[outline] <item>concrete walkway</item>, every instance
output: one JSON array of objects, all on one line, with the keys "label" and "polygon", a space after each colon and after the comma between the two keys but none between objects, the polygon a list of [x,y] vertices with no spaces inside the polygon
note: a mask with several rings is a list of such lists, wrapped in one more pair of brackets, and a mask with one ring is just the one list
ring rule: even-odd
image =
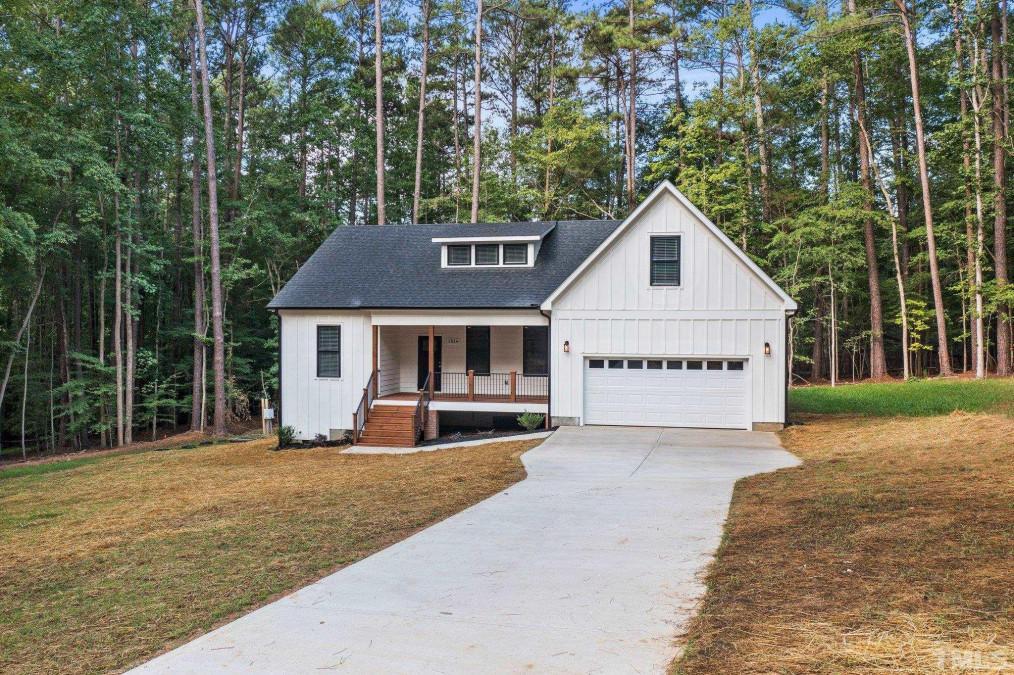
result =
[{"label": "concrete walkway", "polygon": [[523,457],[530,476],[523,482],[364,560],[139,667],[137,673],[303,673],[335,670],[353,673],[658,673],[676,654],[675,640],[704,589],[698,578],[718,544],[734,482],[742,477],[796,464],[795,457],[781,449],[773,433],[635,428],[563,428]]}]

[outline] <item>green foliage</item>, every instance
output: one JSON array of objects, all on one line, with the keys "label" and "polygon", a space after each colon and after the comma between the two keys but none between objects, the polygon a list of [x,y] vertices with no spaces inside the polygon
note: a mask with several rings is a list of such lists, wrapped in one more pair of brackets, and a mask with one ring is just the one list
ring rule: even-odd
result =
[{"label": "green foliage", "polygon": [[832,414],[851,414],[875,417],[888,416],[923,416],[944,415],[955,411],[972,412],[994,412],[1014,415],[1014,381],[1007,379],[968,380],[948,379],[935,379],[890,383],[845,384],[836,387],[824,386],[794,387],[790,391],[790,412]]},{"label": "green foliage", "polygon": [[543,426],[545,419],[544,415],[532,412],[525,412],[517,417],[517,422],[525,429],[530,432],[540,428]]},{"label": "green foliage", "polygon": [[292,445],[295,439],[296,430],[292,427],[286,425],[277,427],[277,432],[278,442],[277,449],[284,449]]},{"label": "green foliage", "polygon": [[[863,371],[868,361],[871,304],[862,230],[873,224],[890,365],[901,363],[899,307],[889,225],[901,221],[899,247],[912,324],[914,372],[927,373],[936,339],[914,146],[910,85],[895,11],[862,3],[854,16],[831,4],[789,4],[770,15],[771,7],[737,1],[715,9],[690,0],[639,0],[631,4],[567,4],[557,0],[518,0],[485,8],[483,37],[480,220],[623,218],[658,181],[669,179],[798,301],[793,363],[810,365],[827,346],[833,293],[836,340]],[[134,432],[189,427],[193,370],[195,264],[208,289],[207,196],[203,118],[191,108],[189,37],[194,21],[190,3],[13,2],[4,5],[0,47],[0,357],[18,356],[0,412],[0,441],[20,440],[23,399],[26,445],[84,447],[109,440],[115,426],[114,312],[117,254],[128,304],[121,316],[135,334]],[[278,322],[264,307],[334,228],[376,222],[376,116],[371,2],[206,1],[225,312],[227,394],[231,421],[244,421],[250,401],[277,387]],[[949,14],[919,6],[916,21],[939,262],[955,351],[965,346],[969,332],[955,330],[975,290],[965,267],[966,225],[974,216],[974,171],[965,162],[975,118],[960,115],[959,85],[989,89],[985,72],[956,71]],[[474,5],[457,0],[432,2],[420,183],[421,222],[460,222],[469,220],[474,122]],[[422,17],[416,4],[383,3],[383,85],[387,220],[409,222],[415,181]],[[985,318],[994,336],[996,321],[1014,302],[1014,286],[998,284],[992,268],[991,125],[982,117]],[[876,166],[886,182],[895,217],[878,187],[863,188],[857,152],[854,57],[860,54]],[[46,273],[28,352],[13,340],[38,279]],[[988,58],[993,46],[974,11],[956,28]],[[630,65],[635,62],[636,144],[629,149]],[[634,157],[634,195],[627,196],[625,159]],[[194,251],[192,216],[195,207],[205,241]],[[195,158],[200,181],[195,205],[190,180]]]}]

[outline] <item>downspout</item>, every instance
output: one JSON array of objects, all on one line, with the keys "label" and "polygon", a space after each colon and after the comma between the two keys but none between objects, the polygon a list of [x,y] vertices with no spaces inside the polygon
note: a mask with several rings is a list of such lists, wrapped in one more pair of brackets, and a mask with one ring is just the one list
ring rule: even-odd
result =
[{"label": "downspout", "polygon": [[278,310],[273,310],[278,320],[278,328],[279,334],[277,358],[278,358],[278,389],[276,393],[276,413],[275,418],[276,430],[281,428],[282,424],[282,379],[283,375],[282,368],[282,318]]},{"label": "downspout", "polygon": [[783,426],[789,426],[790,422],[789,415],[789,391],[790,383],[789,379],[790,365],[788,361],[790,351],[789,346],[789,321],[796,315],[796,310],[788,310],[786,313],[784,333],[784,353],[786,360],[783,371],[784,373],[784,411]]},{"label": "downspout", "polygon": [[539,311],[547,320],[548,324],[548,341],[549,343],[547,351],[547,401],[546,430],[552,429],[551,415],[552,407],[551,399],[552,393],[552,346],[553,342],[551,316],[545,311],[540,308]]}]

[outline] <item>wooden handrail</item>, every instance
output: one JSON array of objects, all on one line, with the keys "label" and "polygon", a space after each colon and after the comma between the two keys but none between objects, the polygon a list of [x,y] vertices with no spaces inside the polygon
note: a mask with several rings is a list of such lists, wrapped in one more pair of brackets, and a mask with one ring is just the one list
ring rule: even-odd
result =
[{"label": "wooden handrail", "polygon": [[424,434],[426,417],[430,400],[430,383],[433,373],[429,372],[422,388],[420,389],[416,404],[415,413],[413,418],[414,422],[414,436],[417,442]]},{"label": "wooden handrail", "polygon": [[353,429],[352,431],[353,443],[357,443],[361,437],[361,433],[368,420],[370,407],[372,403],[371,392],[375,393],[377,389],[374,385],[376,376],[378,371],[373,371],[363,389],[363,394],[353,414]]}]

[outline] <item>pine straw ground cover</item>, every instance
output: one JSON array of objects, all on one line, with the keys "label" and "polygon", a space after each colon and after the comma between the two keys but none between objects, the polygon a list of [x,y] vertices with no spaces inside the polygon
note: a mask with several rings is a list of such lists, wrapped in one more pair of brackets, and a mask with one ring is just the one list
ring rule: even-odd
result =
[{"label": "pine straw ground cover", "polygon": [[805,461],[800,467],[749,478],[737,485],[723,542],[707,577],[708,590],[699,614],[689,628],[684,656],[672,665],[673,673],[844,673],[1012,672],[1014,662],[1014,419],[1004,415],[955,413],[947,416],[924,418],[813,418],[782,433],[783,444]]},{"label": "pine straw ground cover", "polygon": [[205,631],[280,594],[299,587],[397,541],[524,478],[520,455],[538,442],[513,442],[408,455],[342,455],[332,448],[272,452],[273,440],[116,456],[57,473],[0,477],[0,673],[96,672],[122,668]]}]

